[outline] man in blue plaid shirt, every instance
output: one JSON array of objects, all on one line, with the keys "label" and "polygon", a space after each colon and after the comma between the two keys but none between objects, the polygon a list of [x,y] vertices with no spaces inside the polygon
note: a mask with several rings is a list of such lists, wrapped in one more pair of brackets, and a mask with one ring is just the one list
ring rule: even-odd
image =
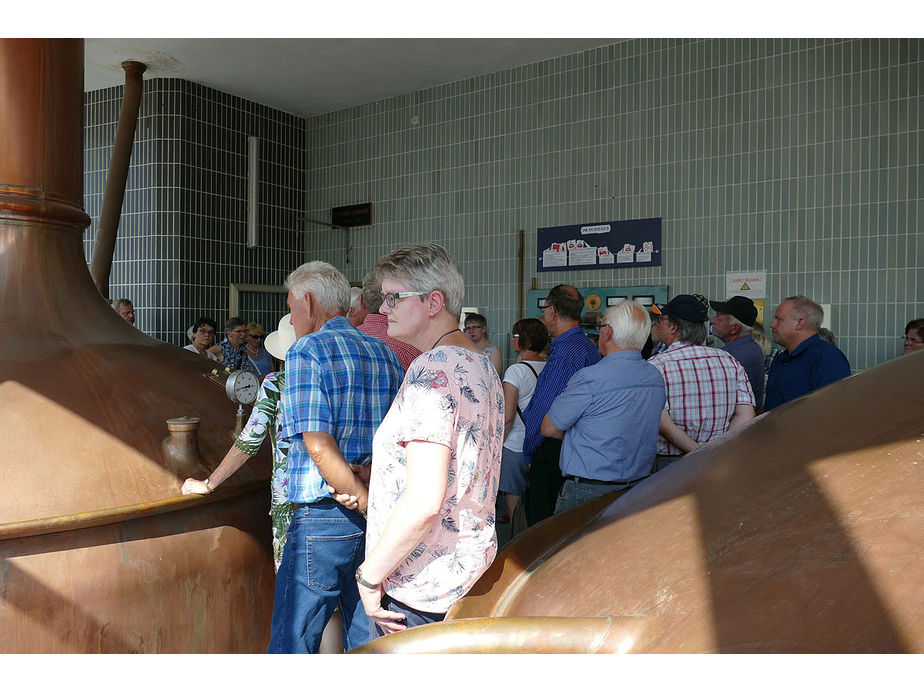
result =
[{"label": "man in blue plaid shirt", "polygon": [[[404,375],[398,359],[383,341],[360,332],[345,317],[350,305],[350,287],[344,275],[325,262],[308,262],[292,272],[287,279],[288,302],[297,339],[286,355],[286,389],[282,438],[292,442],[288,457],[289,497],[295,508],[276,582],[269,653],[317,653],[323,630],[335,608],[340,608],[344,649],[353,649],[370,640],[370,625],[358,593],[354,573],[364,557],[366,486],[350,466],[370,463],[373,434],[389,408]],[[333,500],[327,486],[357,497],[359,510],[351,510]]]}]

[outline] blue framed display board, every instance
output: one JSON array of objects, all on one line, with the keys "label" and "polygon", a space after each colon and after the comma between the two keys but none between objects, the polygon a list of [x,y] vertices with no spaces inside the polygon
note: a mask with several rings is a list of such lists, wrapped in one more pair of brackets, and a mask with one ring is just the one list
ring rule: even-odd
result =
[{"label": "blue framed display board", "polygon": [[[579,290],[584,298],[584,306],[581,317],[581,325],[588,334],[597,334],[596,323],[609,306],[615,305],[627,298],[636,300],[647,308],[656,303],[666,303],[668,299],[668,285],[654,285],[652,286],[599,287],[580,288]],[[542,307],[551,287],[543,289],[530,289],[527,294],[526,317],[540,317],[542,313]]]},{"label": "blue framed display board", "polygon": [[566,270],[607,269],[660,266],[662,245],[662,218],[649,218],[634,220],[599,222],[537,229],[537,272]]}]

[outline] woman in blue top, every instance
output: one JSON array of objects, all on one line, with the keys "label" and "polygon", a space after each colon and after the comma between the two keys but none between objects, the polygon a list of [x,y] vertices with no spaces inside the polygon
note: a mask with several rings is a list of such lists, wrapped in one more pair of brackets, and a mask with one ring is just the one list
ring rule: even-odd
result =
[{"label": "woman in blue top", "polygon": [[247,326],[248,334],[245,342],[246,346],[246,354],[251,368],[260,378],[274,371],[274,359],[267,351],[264,346],[265,331],[261,325],[252,321]]}]

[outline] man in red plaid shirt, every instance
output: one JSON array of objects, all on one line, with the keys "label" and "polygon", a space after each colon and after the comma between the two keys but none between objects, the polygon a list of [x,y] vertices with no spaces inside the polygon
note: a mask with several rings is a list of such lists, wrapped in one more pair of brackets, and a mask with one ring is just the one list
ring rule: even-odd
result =
[{"label": "man in red plaid shirt", "polygon": [[705,345],[708,306],[706,300],[687,294],[679,294],[666,304],[653,306],[652,311],[659,318],[652,330],[652,339],[659,339],[668,347],[648,361],[660,370],[666,384],[667,401],[662,415],[658,441],[658,453],[651,472],[658,471],[685,454],[755,416],[755,398],[747,376],[741,364],[728,353]]}]

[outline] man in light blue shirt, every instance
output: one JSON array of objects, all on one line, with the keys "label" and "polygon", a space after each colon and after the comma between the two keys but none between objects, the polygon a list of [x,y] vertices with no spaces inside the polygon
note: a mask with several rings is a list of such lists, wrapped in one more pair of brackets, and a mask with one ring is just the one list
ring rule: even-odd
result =
[{"label": "man in light blue shirt", "polygon": [[625,301],[606,310],[600,329],[599,348],[603,358],[600,362],[582,369],[571,378],[565,389],[553,402],[541,425],[541,433],[548,438],[564,438],[560,462],[564,480],[555,508],[556,514],[582,503],[614,491],[629,488],[649,474],[655,457],[658,433],[666,396],[664,380],[657,368],[642,359],[640,351],[648,338],[650,327],[649,315],[641,305],[633,301]]},{"label": "man in light blue shirt", "polygon": [[[294,270],[287,279],[288,303],[297,340],[286,354],[286,382],[281,437],[291,443],[286,463],[289,485],[288,496],[294,507],[276,583],[269,653],[317,653],[324,628],[335,608],[340,609],[344,649],[349,650],[366,643],[370,636],[370,623],[361,602],[353,575],[364,558],[366,487],[349,465],[366,465],[371,458],[373,434],[387,412],[403,378],[403,370],[395,355],[384,342],[355,329],[345,316],[350,304],[350,287],[344,276],[327,262],[309,262]],[[327,487],[358,498],[358,510],[349,509],[334,500]]]}]

